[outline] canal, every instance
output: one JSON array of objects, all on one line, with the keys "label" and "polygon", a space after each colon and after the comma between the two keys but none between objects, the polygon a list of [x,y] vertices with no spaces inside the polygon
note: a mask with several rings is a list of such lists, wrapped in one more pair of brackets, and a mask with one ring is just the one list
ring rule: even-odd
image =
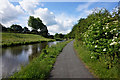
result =
[{"label": "canal", "polygon": [[2,60],[2,63],[0,65],[2,65],[2,78],[6,78],[10,76],[14,73],[20,70],[21,68],[21,66],[26,66],[31,60],[32,62],[32,59],[40,55],[42,49],[43,49],[48,45],[50,47],[53,45],[55,45],[59,42],[63,42],[61,41],[55,41],[53,42],[45,42],[33,44],[25,45],[16,46],[4,48],[2,48],[2,53],[0,53],[0,60]]}]

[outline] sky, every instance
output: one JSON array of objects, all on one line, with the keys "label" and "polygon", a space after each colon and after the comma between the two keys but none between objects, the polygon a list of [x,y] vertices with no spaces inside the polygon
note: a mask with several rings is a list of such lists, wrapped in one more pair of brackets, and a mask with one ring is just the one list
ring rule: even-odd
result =
[{"label": "sky", "polygon": [[66,34],[70,32],[72,28],[77,22],[80,18],[85,18],[90,14],[91,14],[94,8],[99,8],[97,9],[105,8],[111,12],[113,8],[115,8],[118,4],[118,2],[99,2],[101,1],[95,2],[76,2],[41,2],[38,0],[22,0],[16,1],[4,0],[0,0],[0,23],[7,27],[11,26],[13,24],[18,24],[22,26],[23,27],[28,27],[31,31],[31,27],[28,26],[27,22],[29,18],[29,16],[39,17],[47,27],[50,34],[54,35],[56,33],[61,33]]}]

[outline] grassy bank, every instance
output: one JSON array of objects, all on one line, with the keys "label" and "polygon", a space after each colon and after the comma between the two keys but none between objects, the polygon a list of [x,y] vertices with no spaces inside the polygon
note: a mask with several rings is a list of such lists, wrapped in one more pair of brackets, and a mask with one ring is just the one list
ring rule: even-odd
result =
[{"label": "grassy bank", "polygon": [[27,66],[23,68],[17,73],[16,73],[12,76],[10,77],[13,78],[32,78],[36,79],[34,78],[39,79],[44,79],[48,77],[50,72],[52,68],[54,63],[55,63],[56,59],[56,58],[62,50],[64,47],[69,41],[64,41],[66,42],[62,42],[52,46],[53,47],[46,47],[46,48],[42,50],[42,52],[39,57],[32,59],[34,60],[30,62]]},{"label": "grassy bank", "polygon": [[104,63],[105,59],[104,58],[100,60],[96,60],[96,59],[90,57],[90,53],[92,53],[86,49],[83,45],[82,42],[78,41],[80,42],[76,41],[74,43],[74,47],[77,52],[77,53],[80,58],[85,64],[89,69],[91,73],[92,72],[96,77],[101,78],[106,78],[104,79],[109,78],[120,78],[119,74],[120,75],[119,71],[120,72],[119,66],[117,65],[116,65],[109,69],[107,69]]},{"label": "grassy bank", "polygon": [[0,45],[2,45],[2,47],[11,46],[25,44],[34,43],[44,41],[53,41],[53,39],[48,39],[43,37],[39,35],[31,34],[27,34],[13,33],[0,33],[1,36],[2,34],[2,42],[0,42]]}]

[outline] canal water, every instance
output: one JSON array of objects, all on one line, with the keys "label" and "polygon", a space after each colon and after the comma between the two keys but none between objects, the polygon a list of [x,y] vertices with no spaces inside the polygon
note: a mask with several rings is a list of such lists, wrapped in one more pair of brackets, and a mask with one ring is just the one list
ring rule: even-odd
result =
[{"label": "canal water", "polygon": [[0,60],[2,60],[2,63],[0,65],[2,65],[2,78],[6,78],[10,76],[14,73],[20,70],[21,66],[25,66],[26,65],[31,61],[32,61],[33,58],[39,56],[41,52],[42,48],[43,49],[48,45],[50,47],[53,45],[57,44],[58,42],[62,42],[60,41],[56,41],[52,42],[47,42],[32,44],[26,45],[16,46],[12,47],[2,48],[2,53],[0,53]]}]

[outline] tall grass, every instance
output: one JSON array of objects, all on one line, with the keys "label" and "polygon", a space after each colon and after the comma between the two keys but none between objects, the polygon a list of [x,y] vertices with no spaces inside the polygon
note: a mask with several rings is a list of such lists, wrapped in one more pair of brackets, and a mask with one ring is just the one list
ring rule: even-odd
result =
[{"label": "tall grass", "polygon": [[82,60],[85,64],[85,66],[86,64],[89,69],[91,73],[92,72],[96,77],[105,79],[112,78],[120,78],[120,67],[119,69],[120,65],[118,64],[116,64],[116,65],[109,69],[108,70],[104,64],[103,64],[105,60],[103,57],[102,60],[95,59],[90,57],[91,53],[90,55],[91,51],[90,51],[83,46],[82,42],[79,41],[75,41],[74,43],[74,47],[77,52],[77,53],[80,58],[81,60],[82,58]]},{"label": "tall grass", "polygon": [[26,44],[38,42],[45,41],[53,41],[53,39],[48,39],[43,37],[39,35],[31,34],[27,34],[13,33],[0,33],[1,36],[2,34],[2,42],[0,42],[0,45],[2,45],[2,47],[9,46],[17,45]]},{"label": "tall grass", "polygon": [[54,63],[55,63],[56,59],[56,58],[62,50],[64,47],[69,41],[65,41],[67,42],[63,42],[56,44],[58,45],[54,45],[51,47],[46,47],[46,48],[42,50],[42,52],[39,57],[32,59],[34,60],[30,62],[27,66],[23,68],[18,72],[16,73],[12,76],[10,77],[13,78],[25,78],[40,79],[44,79],[48,77],[50,72],[52,68]]}]

